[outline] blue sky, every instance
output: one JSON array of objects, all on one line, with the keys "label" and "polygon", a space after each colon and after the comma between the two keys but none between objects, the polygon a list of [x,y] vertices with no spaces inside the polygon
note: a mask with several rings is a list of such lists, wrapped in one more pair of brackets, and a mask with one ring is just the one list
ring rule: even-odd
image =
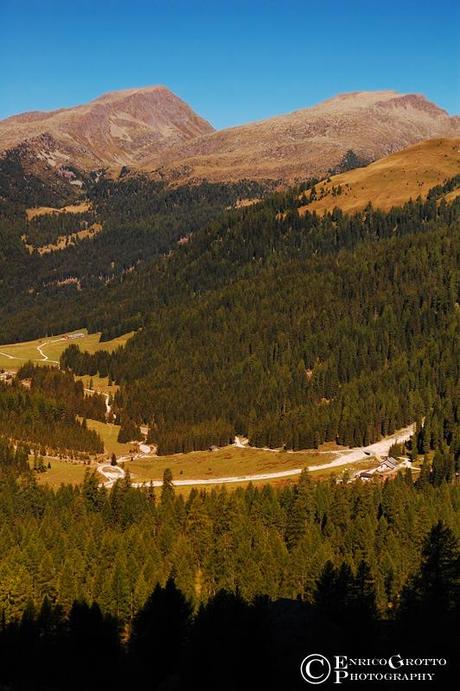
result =
[{"label": "blue sky", "polygon": [[305,107],[341,92],[390,88],[404,92],[421,92],[453,114],[460,114],[460,0],[225,0],[0,0],[0,118],[27,110],[47,110],[84,102],[110,90],[164,83],[219,128]]}]

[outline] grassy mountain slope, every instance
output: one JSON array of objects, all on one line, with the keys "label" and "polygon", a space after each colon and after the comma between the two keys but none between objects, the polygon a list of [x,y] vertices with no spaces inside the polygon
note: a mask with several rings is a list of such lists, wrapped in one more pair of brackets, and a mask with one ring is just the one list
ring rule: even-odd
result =
[{"label": "grassy mountain slope", "polygon": [[317,199],[304,208],[319,212],[330,211],[336,206],[347,212],[351,212],[363,208],[370,202],[376,207],[387,210],[393,206],[402,204],[411,198],[415,200],[419,196],[426,198],[428,192],[431,188],[460,173],[460,139],[433,139],[419,143],[372,163],[366,167],[352,170],[334,176],[316,186]]}]

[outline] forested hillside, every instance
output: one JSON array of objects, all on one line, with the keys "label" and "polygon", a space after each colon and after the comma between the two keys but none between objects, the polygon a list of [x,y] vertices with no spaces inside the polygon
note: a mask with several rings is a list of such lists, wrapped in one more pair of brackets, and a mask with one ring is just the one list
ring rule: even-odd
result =
[{"label": "forested hillside", "polygon": [[30,365],[26,364],[18,373],[17,380],[9,384],[0,382],[0,437],[25,443],[28,447],[44,453],[66,453],[72,455],[76,453],[102,453],[104,449],[101,439],[94,431],[87,429],[85,418],[105,420],[105,398],[95,395],[85,396],[81,382],[75,382],[73,376],[55,369]]},{"label": "forested hillside", "polygon": [[[185,689],[193,669],[194,683],[203,676],[204,658],[212,660],[205,687],[210,689],[224,652],[234,650],[244,658],[253,653],[252,637],[272,662],[271,675],[292,675],[294,689],[298,664],[314,642],[332,653],[347,641],[347,652],[355,650],[360,656],[389,649],[424,655],[454,656],[456,642],[449,624],[458,616],[459,518],[459,486],[444,481],[438,487],[429,472],[414,484],[409,471],[392,482],[344,485],[312,482],[305,471],[297,485],[279,489],[249,487],[235,491],[191,492],[187,500],[175,494],[168,471],[161,492],[130,488],[129,480],[119,482],[110,492],[97,487],[97,480],[89,474],[81,488],[63,487],[56,492],[37,486],[23,454],[0,442],[0,504],[3,512],[0,539],[0,607],[3,613],[0,635],[1,682],[23,680],[23,689],[62,689],[60,660],[76,660],[83,650],[105,664],[114,674],[113,688],[122,681],[118,675],[127,663],[131,682],[153,665],[153,689],[170,674],[186,674]],[[8,651],[18,651],[18,640],[24,640],[34,672],[31,680],[27,666],[15,664]],[[232,667],[231,682],[243,684],[245,667]],[[119,631],[130,641],[127,649],[120,647]],[[98,671],[85,686],[97,689]]]},{"label": "forested hillside", "polygon": [[[6,343],[88,326],[89,331],[105,330],[106,334],[119,334],[137,328],[142,324],[146,312],[145,297],[138,294],[136,282],[129,279],[132,274],[143,271],[180,245],[188,242],[191,235],[208,224],[241,199],[263,196],[268,189],[266,185],[243,181],[231,184],[203,184],[175,189],[141,176],[121,174],[115,181],[100,174],[87,177],[85,191],[89,209],[83,213],[51,213],[38,215],[28,220],[25,208],[39,204],[35,196],[15,197],[10,182],[18,177],[17,184],[21,184],[21,171],[12,170],[4,179],[0,176],[0,270],[0,317],[2,321],[1,342]],[[63,238],[61,249],[43,254],[33,250],[56,242],[59,238]],[[96,224],[97,232],[76,235]],[[62,206],[67,198],[49,199]]]},{"label": "forested hillside", "polygon": [[[192,491],[187,500],[176,494],[167,470],[163,487],[157,495],[152,488],[135,489],[129,486],[129,479],[120,482],[110,491],[98,487],[98,480],[90,473],[81,487],[63,487],[56,492],[37,486],[17,454],[3,442],[0,469],[3,481],[0,492],[4,518],[1,543],[0,605],[8,619],[20,613],[29,599],[39,606],[44,596],[68,608],[76,597],[99,602],[105,611],[127,621],[141,605],[154,585],[174,574],[177,584],[194,604],[214,596],[220,589],[237,590],[247,601],[262,593],[274,598],[299,596],[311,602],[316,581],[328,559],[337,565],[346,560],[354,572],[363,559],[367,562],[375,586],[377,607],[386,612],[389,602],[395,603],[408,577],[418,569],[423,539],[434,523],[441,518],[459,535],[459,487],[445,482],[437,488],[429,477],[412,482],[410,471],[393,482],[345,485],[313,482],[305,470],[298,484],[277,490],[270,487],[202,492]],[[18,544],[14,536],[22,523],[27,524],[27,540]]]},{"label": "forested hillside", "polygon": [[[370,2],[364,0],[136,1],[0,0],[0,691],[309,691],[337,691],[454,691],[460,680],[460,225],[459,0]],[[190,101],[190,105],[170,91],[167,80]]]},{"label": "forested hillside", "polygon": [[425,201],[412,202],[386,213],[368,209],[348,217],[338,210],[319,219],[314,213],[298,216],[298,194],[276,195],[257,206],[231,214],[195,237],[166,261],[153,267],[148,283],[146,274],[137,278],[154,307],[142,331],[122,349],[110,355],[101,351],[93,356],[82,355],[74,345],[64,353],[61,364],[79,374],[108,374],[123,385],[117,402],[128,417],[151,425],[151,439],[159,444],[161,453],[204,448],[212,443],[225,443],[236,433],[248,435],[252,443],[261,446],[307,448],[332,439],[350,445],[367,444],[403,425],[436,412],[456,425],[459,372],[458,303],[460,252],[460,202],[437,202],[443,191],[438,189]]}]

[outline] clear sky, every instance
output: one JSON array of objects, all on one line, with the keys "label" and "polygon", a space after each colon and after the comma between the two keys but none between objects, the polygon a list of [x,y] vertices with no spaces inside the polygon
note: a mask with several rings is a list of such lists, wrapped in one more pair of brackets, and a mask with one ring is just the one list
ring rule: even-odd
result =
[{"label": "clear sky", "polygon": [[82,103],[110,90],[164,83],[219,128],[294,110],[346,91],[384,89],[422,93],[453,114],[460,114],[460,0],[216,0],[0,0],[0,118],[27,110],[46,110]]}]

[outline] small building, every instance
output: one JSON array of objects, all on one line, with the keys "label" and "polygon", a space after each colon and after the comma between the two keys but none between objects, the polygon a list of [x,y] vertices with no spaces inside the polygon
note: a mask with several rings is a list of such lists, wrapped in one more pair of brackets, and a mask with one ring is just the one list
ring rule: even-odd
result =
[{"label": "small building", "polygon": [[376,468],[376,472],[381,473],[385,473],[394,472],[398,468],[399,462],[392,457],[384,457],[378,467]]},{"label": "small building", "polygon": [[370,471],[363,471],[359,473],[358,473],[357,477],[362,480],[366,480],[365,481],[369,480],[373,478],[374,473]]}]

